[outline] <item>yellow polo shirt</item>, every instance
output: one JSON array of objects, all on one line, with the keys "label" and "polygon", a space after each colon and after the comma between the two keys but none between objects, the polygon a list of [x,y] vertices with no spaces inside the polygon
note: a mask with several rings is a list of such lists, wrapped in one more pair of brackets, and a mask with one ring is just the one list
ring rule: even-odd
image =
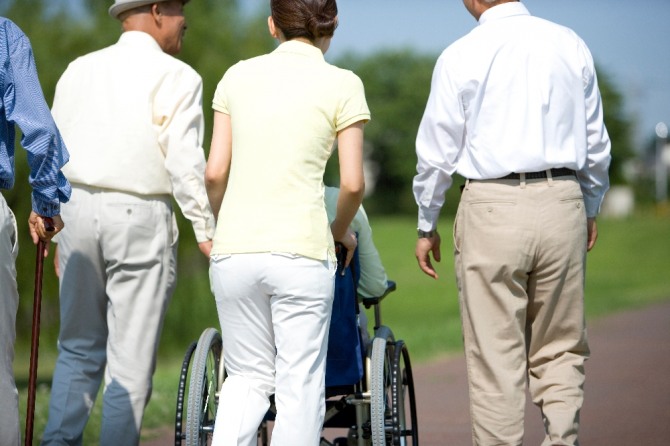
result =
[{"label": "yellow polo shirt", "polygon": [[319,49],[308,44],[296,41],[287,41],[271,53],[238,63],[228,70],[218,85],[213,102],[214,110],[230,115],[232,126],[232,161],[228,184],[219,215],[212,254],[276,252],[290,253],[320,260],[334,259],[334,246],[324,205],[323,174],[338,132],[352,124],[371,119],[362,82],[355,74],[327,63]]}]

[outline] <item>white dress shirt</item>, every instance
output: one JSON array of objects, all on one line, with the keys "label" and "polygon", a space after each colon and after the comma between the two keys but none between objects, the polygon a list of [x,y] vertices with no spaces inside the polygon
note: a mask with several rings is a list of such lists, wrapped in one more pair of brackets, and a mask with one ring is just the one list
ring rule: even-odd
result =
[{"label": "white dress shirt", "polygon": [[72,183],[141,195],[173,195],[184,216],[192,222],[197,241],[202,242],[214,238],[214,220],[204,186],[205,159],[202,144],[204,125],[202,110],[202,81],[200,76],[187,64],[163,52],[157,42],[147,33],[136,31],[123,32],[116,44],[79,58],[69,65],[57,85],[53,108],[53,114],[71,155],[70,161],[63,171]]},{"label": "white dress shirt", "polygon": [[430,230],[435,228],[446,190],[450,187],[455,172],[469,179],[495,179],[513,172],[531,172],[563,167],[575,170],[583,193],[588,218],[598,213],[604,195],[609,186],[610,140],[603,121],[603,110],[592,57],[584,42],[570,29],[530,15],[523,3],[512,2],[491,7],[480,17],[479,26],[447,48],[438,59],[433,75],[430,94],[416,141],[418,164],[413,189],[419,208],[419,229]]}]

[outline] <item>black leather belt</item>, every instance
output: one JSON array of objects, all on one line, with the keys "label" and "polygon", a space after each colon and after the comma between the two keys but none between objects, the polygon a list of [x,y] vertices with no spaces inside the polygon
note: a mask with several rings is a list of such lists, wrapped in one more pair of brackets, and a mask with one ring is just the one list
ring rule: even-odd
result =
[{"label": "black leather belt", "polygon": [[[566,168],[551,168],[550,171],[552,177],[570,176],[574,176],[576,175],[574,170]],[[525,179],[542,179],[547,178],[547,171],[540,171],[536,172],[525,172]],[[503,180],[520,180],[521,178],[520,173],[511,173],[503,177],[498,178],[496,179]]]}]

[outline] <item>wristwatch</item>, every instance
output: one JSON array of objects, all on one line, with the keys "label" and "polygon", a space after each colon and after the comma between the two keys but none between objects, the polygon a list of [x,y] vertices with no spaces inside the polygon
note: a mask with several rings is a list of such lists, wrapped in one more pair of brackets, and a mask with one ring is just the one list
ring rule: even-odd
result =
[{"label": "wristwatch", "polygon": [[420,229],[417,230],[418,238],[433,238],[436,232],[435,230],[425,231],[423,231]]}]

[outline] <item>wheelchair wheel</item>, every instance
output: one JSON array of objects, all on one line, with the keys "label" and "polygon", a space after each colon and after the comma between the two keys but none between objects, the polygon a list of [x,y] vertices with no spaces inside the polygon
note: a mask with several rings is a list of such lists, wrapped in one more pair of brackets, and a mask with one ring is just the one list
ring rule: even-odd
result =
[{"label": "wheelchair wheel", "polygon": [[221,384],[222,343],[220,334],[213,328],[207,328],[202,334],[198,341],[194,356],[189,386],[187,406],[187,416],[185,434],[185,445],[190,446],[206,446],[213,433],[218,401],[217,397]]},{"label": "wheelchair wheel", "polygon": [[391,389],[392,397],[391,410],[392,422],[392,442],[393,446],[418,446],[418,428],[416,406],[413,377],[409,355],[407,348],[404,341],[400,340],[395,343],[392,371]]},{"label": "wheelchair wheel", "polygon": [[370,367],[370,406],[371,414],[370,418],[372,443],[373,446],[384,446],[391,444],[391,430],[387,428],[387,421],[390,421],[392,396],[391,384],[392,380],[392,363],[394,356],[394,341],[392,332],[386,327],[382,326],[376,332],[372,344]]},{"label": "wheelchair wheel", "polygon": [[184,437],[183,426],[183,414],[186,391],[186,386],[191,359],[195,350],[197,343],[195,340],[188,348],[182,363],[178,387],[177,398],[175,421],[175,446],[181,446]]}]

